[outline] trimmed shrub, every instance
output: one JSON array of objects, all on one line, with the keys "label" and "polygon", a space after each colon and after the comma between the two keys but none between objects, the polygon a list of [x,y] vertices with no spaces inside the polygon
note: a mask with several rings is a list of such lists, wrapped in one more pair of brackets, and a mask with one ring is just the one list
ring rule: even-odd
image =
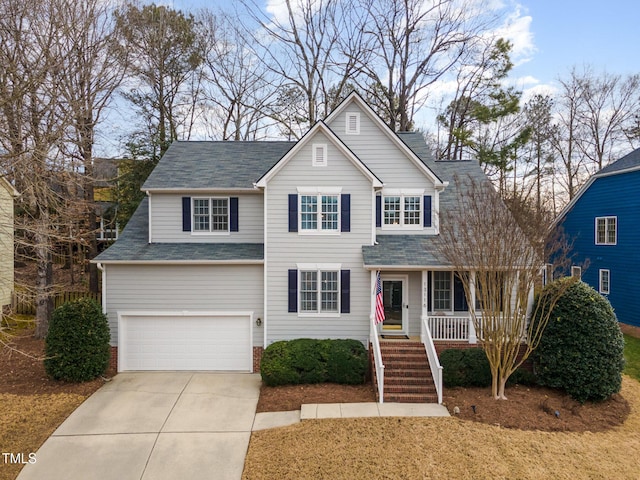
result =
[{"label": "trimmed shrub", "polygon": [[440,356],[440,362],[443,368],[443,380],[444,386],[449,387],[463,386],[464,387],[485,387],[491,385],[491,373],[488,361],[484,352],[481,348],[470,348],[468,349],[452,349],[444,350]]},{"label": "trimmed shrub", "polygon": [[110,337],[109,328],[106,316],[102,313],[100,305],[93,300],[84,298],[73,302],[66,303],[56,309],[53,313],[45,343],[45,355],[44,366],[48,375],[57,380],[62,380],[72,382],[82,382],[91,380],[103,374],[108,367],[110,358],[110,348],[109,343]]},{"label": "trimmed shrub", "polygon": [[347,384],[355,384],[364,383],[368,367],[368,354],[362,342],[347,339],[337,340],[296,339],[289,341],[279,341],[272,344],[265,349],[261,360],[261,376],[266,385],[271,386],[290,384],[305,384],[327,382]]},{"label": "trimmed shrub", "polygon": [[367,352],[363,344],[357,340],[349,339],[341,339],[339,340],[324,340],[326,347],[326,365],[327,381],[342,384],[361,384],[365,382],[366,376],[368,369],[368,357]]},{"label": "trimmed shrub", "polygon": [[[548,323],[543,333],[540,344],[533,354],[535,372],[542,385],[563,389],[575,399],[581,402],[603,400],[620,391],[621,385],[621,374],[624,367],[624,340],[613,310],[607,299],[583,282],[576,282],[567,288],[553,309]],[[550,289],[563,289],[563,282],[570,282],[570,277],[552,283],[545,288]]]}]

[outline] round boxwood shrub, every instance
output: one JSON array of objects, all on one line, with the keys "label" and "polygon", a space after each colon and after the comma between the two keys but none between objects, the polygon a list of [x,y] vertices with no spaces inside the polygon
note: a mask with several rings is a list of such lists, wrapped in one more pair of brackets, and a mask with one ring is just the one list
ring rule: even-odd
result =
[{"label": "round boxwood shrub", "polygon": [[47,374],[57,380],[62,380],[72,382],[82,382],[92,380],[105,372],[109,365],[110,353],[109,341],[110,337],[109,328],[106,316],[102,313],[100,305],[93,300],[84,298],[73,302],[66,303],[56,309],[53,313],[45,343],[45,357],[44,364]]},{"label": "round boxwood shrub", "polygon": [[452,349],[444,350],[440,356],[440,362],[443,368],[443,380],[444,386],[451,387],[463,386],[464,387],[483,387],[490,386],[492,378],[488,360],[484,352],[481,348],[469,348],[467,349]]},{"label": "round boxwood shrub", "polygon": [[[559,292],[566,288],[554,307],[539,344],[533,355],[535,372],[541,385],[563,389],[575,399],[581,402],[589,400],[603,400],[620,391],[621,385],[621,375],[624,365],[624,340],[615,315],[609,301],[583,282],[576,282],[569,278],[564,278],[550,284],[544,288]],[[534,316],[533,321],[539,321],[539,317]],[[566,282],[574,282],[567,288]],[[547,299],[555,295],[546,295]]]},{"label": "round boxwood shrub", "polygon": [[366,350],[362,343],[355,340],[331,340],[295,339],[295,340],[275,342],[266,348],[261,358],[261,376],[266,385],[273,386],[291,384],[303,384],[329,382],[348,384],[356,384],[365,382],[368,365],[368,358]]}]

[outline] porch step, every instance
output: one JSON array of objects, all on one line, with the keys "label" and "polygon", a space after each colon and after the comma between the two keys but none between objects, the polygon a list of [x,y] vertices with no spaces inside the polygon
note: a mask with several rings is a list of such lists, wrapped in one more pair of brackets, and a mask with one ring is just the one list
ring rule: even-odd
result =
[{"label": "porch step", "polygon": [[416,341],[403,341],[393,340],[380,342],[382,356],[382,360],[385,366],[385,380],[384,385],[385,401],[407,403],[437,403],[437,395],[423,344]]}]

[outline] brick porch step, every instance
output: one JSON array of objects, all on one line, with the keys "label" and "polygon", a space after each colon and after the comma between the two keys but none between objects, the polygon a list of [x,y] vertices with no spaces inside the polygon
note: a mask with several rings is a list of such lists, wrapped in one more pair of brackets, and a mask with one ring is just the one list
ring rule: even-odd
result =
[{"label": "brick porch step", "polygon": [[382,360],[385,366],[385,380],[384,385],[385,401],[390,402],[413,403],[437,403],[437,396],[426,354],[422,343],[415,341],[393,341],[380,341]]}]

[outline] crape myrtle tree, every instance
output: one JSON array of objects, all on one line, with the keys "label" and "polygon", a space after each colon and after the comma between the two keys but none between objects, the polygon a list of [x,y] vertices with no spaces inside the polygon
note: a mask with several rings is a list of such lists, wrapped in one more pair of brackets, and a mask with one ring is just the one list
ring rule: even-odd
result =
[{"label": "crape myrtle tree", "polygon": [[[492,396],[496,399],[506,399],[505,388],[508,378],[525,361],[538,345],[552,309],[564,290],[546,290],[540,295],[553,295],[538,303],[536,308],[544,310],[533,312],[540,321],[534,324],[529,321],[533,300],[534,287],[539,280],[543,261],[539,249],[534,246],[527,235],[488,180],[470,176],[454,178],[457,187],[455,204],[450,208],[441,210],[440,233],[440,252],[455,269],[462,282],[474,326],[490,365],[492,377]],[[546,231],[545,227],[541,225],[539,230]]]}]

